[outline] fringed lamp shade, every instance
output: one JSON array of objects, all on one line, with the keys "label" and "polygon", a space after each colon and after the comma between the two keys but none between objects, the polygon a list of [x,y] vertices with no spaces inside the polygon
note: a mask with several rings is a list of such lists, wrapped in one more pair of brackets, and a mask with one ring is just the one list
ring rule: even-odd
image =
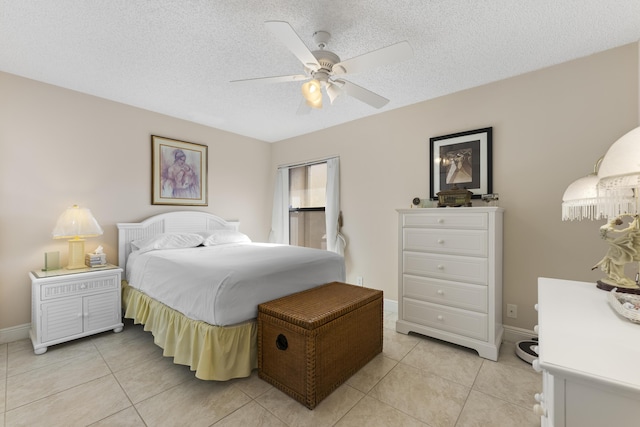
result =
[{"label": "fringed lamp shade", "polygon": [[600,166],[598,173],[599,182],[598,186],[599,210],[606,218],[614,218],[621,215],[638,215],[637,192],[640,187],[640,126],[624,135],[611,146],[605,155]]},{"label": "fringed lamp shade", "polygon": [[52,233],[54,239],[69,238],[69,257],[67,269],[77,269],[85,267],[84,238],[97,236],[103,234],[103,230],[93,216],[88,208],[81,208],[76,204],[63,212],[60,216]]},{"label": "fringed lamp shade", "polygon": [[602,216],[598,210],[598,193],[597,189],[598,183],[598,178],[595,172],[575,181],[568,186],[564,193],[562,201],[562,220],[581,220],[585,219],[594,220],[600,219]]}]

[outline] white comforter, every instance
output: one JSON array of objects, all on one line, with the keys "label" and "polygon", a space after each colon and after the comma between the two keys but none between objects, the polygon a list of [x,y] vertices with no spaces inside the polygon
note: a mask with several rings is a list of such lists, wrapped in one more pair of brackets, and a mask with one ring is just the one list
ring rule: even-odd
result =
[{"label": "white comforter", "polygon": [[230,325],[257,318],[257,304],[327,283],[345,280],[345,266],[343,256],[327,251],[293,246],[255,243],[243,243],[183,249],[156,250],[139,254],[135,252],[128,259],[126,276],[130,286],[196,320],[201,320],[214,325]]}]

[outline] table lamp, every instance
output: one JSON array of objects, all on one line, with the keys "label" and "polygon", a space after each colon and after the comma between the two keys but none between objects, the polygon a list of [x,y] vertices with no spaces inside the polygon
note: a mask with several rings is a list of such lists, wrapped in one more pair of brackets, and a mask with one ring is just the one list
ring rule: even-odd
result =
[{"label": "table lamp", "polygon": [[54,239],[69,238],[69,249],[67,269],[74,269],[85,268],[84,238],[98,236],[103,234],[103,230],[91,213],[90,209],[86,208],[81,208],[77,205],[73,205],[65,210],[60,216],[52,233]]},{"label": "table lamp", "polygon": [[[640,126],[625,134],[610,147],[604,157],[598,171],[598,211],[610,221],[600,228],[601,237],[606,240],[609,245],[609,249],[606,255],[594,268],[598,267],[608,275],[607,279],[598,281],[598,287],[605,290],[616,288],[621,292],[640,294],[640,287],[637,274],[634,281],[626,276],[624,270],[626,264],[640,261],[640,231],[638,197],[640,189]],[[629,220],[628,226],[623,227],[625,218]],[[615,228],[620,226],[624,228]]]},{"label": "table lamp", "polygon": [[[604,290],[616,288],[621,292],[640,294],[640,288],[637,275],[634,281],[627,277],[624,270],[627,264],[640,261],[640,226],[638,196],[640,189],[640,126],[618,139],[608,150],[604,157],[599,160],[592,174],[574,181],[566,190],[563,197],[562,212],[563,220],[606,219],[607,223],[600,227],[600,236],[610,245],[607,253],[592,269],[600,268],[608,277],[597,281],[597,287]],[[625,219],[629,219],[629,224],[624,226]]]}]

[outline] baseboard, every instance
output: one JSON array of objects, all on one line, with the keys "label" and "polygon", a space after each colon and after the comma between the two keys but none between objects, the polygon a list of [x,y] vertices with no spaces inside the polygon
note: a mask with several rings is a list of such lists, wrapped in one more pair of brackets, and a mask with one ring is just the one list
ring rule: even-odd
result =
[{"label": "baseboard", "polygon": [[3,344],[15,341],[17,341],[29,338],[30,324],[25,324],[0,330],[0,344]]},{"label": "baseboard", "polygon": [[384,311],[390,311],[388,312],[398,313],[398,305],[397,301],[388,299],[384,299],[383,304],[384,308]]},{"label": "baseboard", "polygon": [[[530,340],[534,337],[537,337],[537,335],[534,331],[516,327],[511,326],[503,325],[504,329],[503,338],[504,341],[512,342],[517,343],[515,342],[526,340]],[[397,301],[388,299],[384,299],[384,311],[398,313],[398,305]]]},{"label": "baseboard", "polygon": [[515,343],[519,341],[530,340],[538,335],[533,331],[515,327],[511,326],[503,325],[504,329],[503,340],[506,341]]}]

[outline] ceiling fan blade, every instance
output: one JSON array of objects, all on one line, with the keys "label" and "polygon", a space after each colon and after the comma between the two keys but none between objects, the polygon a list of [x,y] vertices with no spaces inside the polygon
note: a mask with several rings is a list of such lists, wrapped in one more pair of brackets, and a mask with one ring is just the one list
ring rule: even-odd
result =
[{"label": "ceiling fan blade", "polygon": [[343,80],[336,80],[335,82],[341,85],[342,89],[349,95],[375,108],[381,108],[387,104],[389,100],[383,97],[357,85],[353,83]]},{"label": "ceiling fan blade", "polygon": [[320,68],[320,65],[315,57],[287,21],[265,21],[265,25],[305,66],[316,70]]},{"label": "ceiling fan blade", "polygon": [[253,85],[261,84],[282,83],[309,80],[310,76],[300,74],[294,75],[279,76],[256,78],[236,80],[230,81],[230,83],[238,84]]},{"label": "ceiling fan blade", "polygon": [[351,73],[356,73],[367,70],[371,68],[398,62],[411,58],[413,55],[413,50],[411,46],[406,40],[377,50],[372,51],[356,57],[338,63],[333,66],[332,72],[337,75]]}]

